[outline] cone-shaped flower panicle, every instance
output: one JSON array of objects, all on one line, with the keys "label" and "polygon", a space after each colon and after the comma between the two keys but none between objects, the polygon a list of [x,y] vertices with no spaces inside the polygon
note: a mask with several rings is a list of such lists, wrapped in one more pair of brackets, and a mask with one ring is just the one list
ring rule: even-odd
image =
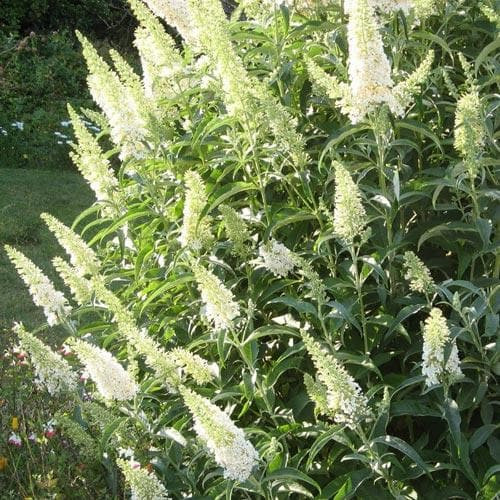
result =
[{"label": "cone-shaped flower panicle", "polygon": [[307,156],[304,152],[304,139],[296,130],[297,121],[272,94],[264,83],[249,75],[241,59],[233,48],[229,26],[220,1],[216,0],[189,0],[189,6],[199,39],[200,44],[206,52],[215,67],[215,73],[222,83],[223,99],[229,114],[238,118],[245,128],[250,128],[251,132],[257,134],[262,133],[266,134],[270,132],[274,137],[274,143],[278,145],[280,153],[299,166],[304,164],[307,160]]},{"label": "cone-shaped flower panicle", "polygon": [[248,250],[245,245],[251,238],[251,236],[244,220],[233,208],[226,205],[222,205],[218,207],[222,215],[222,219],[226,235],[233,245],[233,252],[243,257],[244,257],[248,254]]},{"label": "cone-shaped flower panicle", "polygon": [[352,428],[370,416],[371,411],[359,385],[340,363],[337,359],[323,350],[320,344],[308,334],[302,332],[304,343],[317,371],[317,382],[310,379],[306,380],[306,385],[314,401],[319,404],[318,410],[332,417],[334,421]]},{"label": "cone-shaped flower panicle", "polygon": [[82,458],[92,463],[97,462],[102,458],[98,444],[86,430],[80,424],[69,417],[69,416],[61,414],[57,414],[56,417],[58,425],[60,428],[63,435],[72,441],[78,450]]},{"label": "cone-shaped flower panicle", "polygon": [[349,90],[346,84],[339,82],[336,76],[327,74],[312,58],[306,58],[306,65],[310,79],[315,87],[320,93],[325,95],[330,99],[334,100],[342,98],[347,99],[349,94]]},{"label": "cone-shaped flower panicle", "polygon": [[199,43],[205,51],[215,67],[215,71],[222,84],[224,101],[229,114],[235,116],[252,115],[252,101],[250,93],[251,85],[251,80],[241,60],[233,48],[227,20],[221,4],[218,0],[205,0],[201,3],[197,0],[187,0],[197,34]]},{"label": "cone-shaped flower panicle", "polygon": [[90,42],[78,32],[77,35],[83,47],[83,52],[89,71],[88,84],[91,95],[95,101],[103,111],[109,120],[111,136],[114,143],[121,147],[120,158],[124,160],[130,157],[135,157],[139,158],[144,156],[144,143],[148,133],[148,120],[145,114],[147,108],[143,99],[138,99],[138,93],[122,82],[118,76],[100,56]]},{"label": "cone-shaped flower panicle", "polygon": [[71,394],[77,389],[77,376],[65,359],[55,352],[52,349],[30,333],[26,331],[22,324],[16,324],[14,327],[14,333],[18,336],[21,348],[26,351],[29,355],[36,374],[36,382],[44,386],[48,391],[52,395],[63,393]]},{"label": "cone-shaped flower panicle", "polygon": [[[462,377],[462,373],[460,367],[460,361],[458,355],[458,350],[455,341],[451,339],[450,331],[441,310],[437,308],[433,308],[424,325],[423,340],[422,372],[426,379],[426,385],[430,386],[442,383],[452,383]],[[445,362],[445,347],[451,348],[448,358]]]},{"label": "cone-shaped flower panicle", "polygon": [[168,499],[167,490],[154,473],[142,467],[138,466],[131,461],[119,458],[116,462],[123,474],[127,483],[131,490],[131,500],[163,500]]},{"label": "cone-shaped flower panicle", "polygon": [[404,265],[406,272],[405,277],[410,283],[410,290],[421,293],[429,294],[433,292],[436,287],[429,270],[421,260],[411,251],[407,251],[404,255]]},{"label": "cone-shaped flower panicle", "polygon": [[41,217],[45,222],[50,230],[55,236],[60,244],[69,255],[71,264],[75,269],[76,273],[81,276],[97,274],[99,267],[99,262],[95,253],[85,241],[76,233],[53,216],[44,212]]},{"label": "cone-shaped flower panicle", "polygon": [[187,374],[189,374],[197,384],[201,385],[207,383],[212,380],[213,376],[212,372],[206,360],[195,354],[194,354],[187,350],[182,348],[175,348],[166,354],[173,362]]},{"label": "cone-shaped flower panicle", "polygon": [[475,178],[478,172],[479,162],[485,143],[485,129],[482,114],[482,106],[480,97],[476,89],[462,95],[458,100],[455,115],[454,147],[463,159],[471,178]]},{"label": "cone-shaped flower panicle", "polygon": [[391,111],[399,115],[403,112],[393,95],[392,88],[394,83],[391,76],[391,69],[389,61],[384,51],[383,42],[378,20],[372,0],[350,0],[346,6],[349,16],[347,31],[348,35],[349,54],[348,67],[351,95],[349,101],[341,103],[345,112],[348,112],[350,118],[353,123],[357,123],[382,104],[387,104]]},{"label": "cone-shaped flower panicle", "polygon": [[212,374],[207,362],[200,357],[182,348],[175,349],[170,352],[165,351],[154,339],[149,336],[146,330],[139,329],[131,312],[125,308],[116,295],[105,287],[101,280],[95,280],[93,288],[98,299],[104,303],[114,315],[114,320],[117,324],[119,333],[137,353],[144,357],[146,363],[164,383],[169,389],[177,387],[181,382],[179,370],[192,377],[196,383],[201,384],[205,383],[212,379]]},{"label": "cone-shaped flower panicle", "polygon": [[118,191],[118,181],[111,168],[108,160],[104,155],[97,140],[89,131],[74,109],[68,104],[68,109],[78,143],[70,154],[75,164],[94,192],[98,202],[103,203],[103,212],[111,215],[117,213],[117,204],[121,204],[120,197]]},{"label": "cone-shaped flower panicle", "polygon": [[[389,13],[396,12],[400,10],[404,12],[407,16],[413,6],[413,0],[374,0],[372,3],[376,6],[379,11],[383,13]],[[351,0],[347,0],[350,2]]]},{"label": "cone-shaped flower panicle", "polygon": [[417,94],[421,85],[423,85],[428,79],[430,75],[434,58],[434,51],[430,50],[417,68],[407,78],[396,85],[393,90],[395,98],[403,109],[409,107],[413,101],[413,96]]},{"label": "cone-shaped flower panicle", "polygon": [[134,43],[139,52],[143,74],[143,83],[146,97],[155,99],[169,97],[175,95],[174,88],[171,83],[173,77],[184,68],[183,59],[176,47],[173,39],[165,30],[159,21],[140,0],[129,0],[132,8],[140,23],[139,27],[135,32],[135,39]]},{"label": "cone-shaped flower panicle", "polygon": [[297,264],[300,268],[300,274],[305,278],[307,287],[310,289],[310,295],[317,300],[319,304],[325,304],[327,301],[327,291],[326,287],[321,278],[318,274],[309,260],[301,257],[297,259]]},{"label": "cone-shaped flower panicle", "polygon": [[276,276],[286,277],[294,268],[297,264],[298,260],[297,256],[284,245],[276,240],[270,240],[260,246],[259,251],[260,261],[264,268],[265,268],[271,272]]},{"label": "cone-shaped flower panicle", "polygon": [[319,381],[314,379],[312,376],[306,373],[304,376],[304,383],[306,387],[307,394],[308,394],[310,399],[314,402],[315,406],[315,410],[318,414],[329,415],[328,398],[328,394],[326,386]]},{"label": "cone-shaped flower panicle", "polygon": [[197,46],[198,35],[193,22],[191,10],[189,8],[189,0],[144,0],[153,13],[167,22],[167,24],[174,27],[184,39],[187,42],[193,46]]},{"label": "cone-shaped flower panicle", "polygon": [[206,269],[198,263],[192,262],[191,267],[201,293],[201,297],[206,309],[205,313],[209,321],[211,321],[216,329],[231,329],[233,326],[233,320],[237,318],[240,314],[239,307],[231,291],[223,284],[221,280],[210,271]]},{"label": "cone-shaped flower panicle", "polygon": [[131,376],[113,356],[110,352],[82,341],[78,340],[70,340],[68,343],[86,369],[101,395],[106,399],[124,401],[133,398],[137,392],[138,388]]},{"label": "cone-shaped flower panicle", "polygon": [[208,202],[205,186],[201,177],[197,172],[190,171],[185,174],[186,192],[183,214],[183,223],[180,237],[180,241],[183,247],[189,247],[196,251],[208,246],[213,239],[210,228],[210,220],[208,216],[200,217],[203,211]]},{"label": "cone-shaped flower panicle", "polygon": [[20,276],[28,288],[35,305],[43,308],[44,313],[50,326],[60,323],[71,311],[71,309],[63,293],[55,289],[53,284],[45,274],[29,259],[20,252],[12,247],[6,245],[5,249],[11,261],[16,268]]},{"label": "cone-shaped flower panicle", "polygon": [[361,193],[359,188],[354,182],[345,167],[338,162],[334,162],[335,174],[335,181],[334,216],[334,233],[347,245],[351,245],[357,236],[363,236],[367,223],[367,218],[366,213],[361,201]]},{"label": "cone-shaped flower panicle", "polygon": [[205,444],[214,457],[216,463],[224,469],[224,478],[242,482],[247,480],[258,461],[259,457],[257,452],[253,446],[246,438],[243,431],[235,425],[227,414],[205,398],[186,388],[181,388],[181,394],[194,419],[194,429],[197,435]]},{"label": "cone-shaped flower panicle", "polygon": [[76,271],[76,269],[59,257],[55,257],[53,260],[53,265],[66,285],[70,290],[77,304],[81,306],[88,304],[91,300],[93,292],[93,289],[91,281],[79,275]]}]

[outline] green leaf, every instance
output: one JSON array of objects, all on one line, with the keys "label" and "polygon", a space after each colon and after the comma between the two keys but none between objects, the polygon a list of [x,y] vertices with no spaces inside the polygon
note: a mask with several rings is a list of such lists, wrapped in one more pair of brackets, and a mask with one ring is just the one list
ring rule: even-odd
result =
[{"label": "green leaf", "polygon": [[238,193],[250,191],[259,189],[253,184],[244,182],[237,182],[225,185],[210,196],[216,198],[210,205],[207,211],[209,213],[221,204]]},{"label": "green leaf", "polygon": [[466,223],[460,222],[448,222],[450,223],[441,224],[430,229],[424,232],[420,238],[417,245],[418,250],[424,242],[433,237],[439,236],[443,236],[442,232],[443,233],[451,231],[458,232],[472,232],[477,233],[477,230],[473,227]]},{"label": "green leaf", "polygon": [[372,443],[377,443],[384,444],[391,447],[396,449],[407,456],[409,458],[416,464],[426,473],[430,476],[430,470],[427,464],[423,460],[413,447],[407,443],[403,440],[395,436],[385,435],[386,436],[377,437],[372,440]]},{"label": "green leaf", "polygon": [[475,61],[475,73],[478,74],[479,69],[490,53],[500,48],[500,38],[496,37],[498,38],[484,47],[476,58]]},{"label": "green leaf", "polygon": [[482,426],[476,430],[472,436],[469,441],[470,452],[472,452],[481,446],[487,441],[489,437],[499,426],[491,424],[487,424]]},{"label": "green leaf", "polygon": [[321,489],[319,485],[316,481],[306,474],[295,468],[290,467],[286,467],[273,472],[262,479],[262,483],[278,481],[276,482],[281,483],[288,480],[302,481],[312,486],[319,492],[321,492]]},{"label": "green leaf", "polygon": [[301,300],[295,298],[287,295],[288,296],[283,296],[270,300],[267,304],[278,303],[284,304],[294,309],[298,312],[304,314],[309,314],[317,317],[317,311],[315,307],[311,303]]}]

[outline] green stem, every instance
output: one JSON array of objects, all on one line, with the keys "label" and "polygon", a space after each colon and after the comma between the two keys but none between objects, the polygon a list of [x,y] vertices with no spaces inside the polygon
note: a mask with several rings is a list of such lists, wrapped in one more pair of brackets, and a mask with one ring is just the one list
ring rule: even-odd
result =
[{"label": "green stem", "polygon": [[362,332],[364,347],[364,352],[366,356],[370,355],[369,345],[367,332],[366,319],[362,290],[361,276],[358,267],[358,257],[353,245],[351,245],[349,250],[350,250],[353,266],[354,271],[355,283],[358,299],[360,309],[360,313],[362,326]]}]

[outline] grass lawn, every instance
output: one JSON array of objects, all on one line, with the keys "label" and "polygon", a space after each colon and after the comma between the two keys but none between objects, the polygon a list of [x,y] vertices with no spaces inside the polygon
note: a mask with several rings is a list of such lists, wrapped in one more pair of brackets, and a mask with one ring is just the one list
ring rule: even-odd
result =
[{"label": "grass lawn", "polygon": [[35,326],[44,320],[42,311],[34,305],[26,288],[8,259],[2,245],[9,244],[22,251],[52,279],[58,284],[55,273],[52,269],[51,262],[53,257],[64,253],[39,216],[43,212],[50,213],[69,225],[79,213],[93,202],[93,195],[83,179],[77,172],[50,170],[18,169],[8,169],[0,168],[0,282],[2,290],[0,294],[0,333],[11,327],[13,321],[21,321],[29,328]]}]

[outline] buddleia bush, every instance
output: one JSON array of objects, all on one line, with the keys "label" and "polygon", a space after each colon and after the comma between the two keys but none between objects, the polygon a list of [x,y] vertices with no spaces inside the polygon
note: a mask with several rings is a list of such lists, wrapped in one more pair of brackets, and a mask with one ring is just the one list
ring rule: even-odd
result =
[{"label": "buddleia bush", "polygon": [[[115,51],[106,59],[79,33],[89,71],[89,89],[103,113],[70,109],[76,137],[73,159],[98,199],[69,229],[51,215],[42,216],[70,258],[53,261],[68,289],[65,299],[38,269],[12,248],[7,251],[51,324],[65,325],[72,356],[59,358],[18,325],[16,330],[43,383],[66,393],[73,406],[60,417],[81,427],[76,439],[95,455],[111,478],[121,472],[134,498],[427,498],[492,498],[498,489],[499,272],[496,113],[498,20],[493,3],[353,0],[344,1],[242,2],[228,19],[218,1],[130,0],[139,23],[135,44],[143,66],[140,75]],[[84,365],[90,378],[75,390],[73,378],[63,374]],[[83,120],[93,120],[103,132],[94,136]],[[174,40],[163,21],[179,33]],[[114,149],[104,150],[108,134]]]}]

